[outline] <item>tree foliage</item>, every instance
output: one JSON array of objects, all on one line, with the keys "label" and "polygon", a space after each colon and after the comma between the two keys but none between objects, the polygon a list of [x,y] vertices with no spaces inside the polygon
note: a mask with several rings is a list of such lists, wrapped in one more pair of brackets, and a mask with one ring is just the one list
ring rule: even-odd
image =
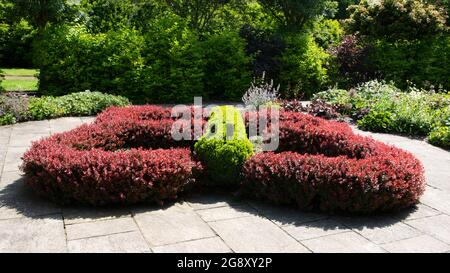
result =
[{"label": "tree foliage", "polygon": [[352,12],[351,16],[347,21],[350,32],[356,32],[374,39],[387,39],[391,41],[405,39],[416,39],[442,33],[447,30],[446,23],[447,16],[444,8],[422,0],[383,0],[376,2],[364,0],[359,5],[355,5],[350,8]]},{"label": "tree foliage", "polygon": [[322,15],[325,15],[329,12],[334,12],[337,7],[337,2],[333,1],[325,0],[316,1],[318,0],[258,0],[268,11],[273,16],[286,28],[296,30],[300,29],[310,20]]}]

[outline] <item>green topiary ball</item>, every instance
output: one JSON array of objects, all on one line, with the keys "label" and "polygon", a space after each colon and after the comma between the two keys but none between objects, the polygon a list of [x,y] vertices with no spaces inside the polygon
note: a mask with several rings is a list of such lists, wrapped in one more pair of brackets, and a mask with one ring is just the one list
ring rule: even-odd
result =
[{"label": "green topiary ball", "polygon": [[247,136],[244,121],[239,110],[231,106],[215,107],[208,122],[208,128],[205,134],[195,145],[195,151],[198,157],[206,166],[208,175],[206,184],[211,186],[226,187],[238,186],[239,182],[241,168],[248,158],[253,155],[253,146]]}]

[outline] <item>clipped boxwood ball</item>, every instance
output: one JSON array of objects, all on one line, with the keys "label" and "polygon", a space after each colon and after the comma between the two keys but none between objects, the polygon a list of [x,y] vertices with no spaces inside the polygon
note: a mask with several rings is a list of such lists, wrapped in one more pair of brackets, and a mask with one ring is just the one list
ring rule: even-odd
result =
[{"label": "clipped boxwood ball", "polygon": [[253,153],[253,146],[247,136],[245,124],[240,112],[235,107],[229,106],[223,106],[212,109],[212,113],[208,123],[208,127],[204,135],[195,145],[195,150],[196,154],[206,167],[207,175],[207,184],[212,186],[227,187],[237,186],[239,183],[240,173],[242,166]]}]

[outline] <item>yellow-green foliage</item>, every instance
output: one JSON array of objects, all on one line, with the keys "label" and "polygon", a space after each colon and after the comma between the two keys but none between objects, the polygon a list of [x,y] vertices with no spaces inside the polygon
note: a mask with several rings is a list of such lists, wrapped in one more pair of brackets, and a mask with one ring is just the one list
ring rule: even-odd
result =
[{"label": "yellow-green foliage", "polygon": [[196,143],[195,148],[196,153],[199,158],[205,165],[207,169],[208,177],[207,184],[214,186],[221,186],[225,187],[236,186],[239,181],[240,171],[242,166],[245,162],[253,153],[253,146],[247,137],[245,125],[244,121],[239,110],[231,106],[215,107],[208,122],[208,128],[204,136]]}]

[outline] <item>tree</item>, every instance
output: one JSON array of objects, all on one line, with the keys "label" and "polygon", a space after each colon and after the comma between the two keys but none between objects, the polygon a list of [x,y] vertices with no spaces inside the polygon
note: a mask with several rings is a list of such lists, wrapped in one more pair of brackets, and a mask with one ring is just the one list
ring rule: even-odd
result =
[{"label": "tree", "polygon": [[209,26],[213,20],[219,9],[225,5],[231,2],[231,0],[165,0],[167,4],[172,10],[176,14],[181,17],[189,20],[190,27],[200,32],[200,33],[208,29]]},{"label": "tree", "polygon": [[75,15],[75,5],[71,4],[66,0],[11,0],[15,5],[14,11],[16,16],[25,19],[40,30],[44,29],[47,23],[51,23],[60,22],[66,20],[71,20]]},{"label": "tree", "polygon": [[327,15],[327,12],[331,12],[335,11],[337,7],[337,1],[321,0],[258,0],[285,28],[292,30],[296,30],[300,29],[310,20],[322,15]]},{"label": "tree", "polygon": [[81,7],[87,17],[87,25],[90,31],[94,33],[107,32],[110,30],[117,30],[123,27],[131,26],[131,20],[137,10],[137,6],[133,0],[81,0]]},{"label": "tree", "polygon": [[349,8],[352,13],[349,19],[346,21],[350,31],[359,33],[373,39],[385,39],[390,41],[403,40],[415,40],[434,35],[442,34],[447,30],[446,23],[447,16],[443,7],[436,6],[433,3],[422,0],[382,0],[378,2],[361,1],[360,5],[354,5]]}]

